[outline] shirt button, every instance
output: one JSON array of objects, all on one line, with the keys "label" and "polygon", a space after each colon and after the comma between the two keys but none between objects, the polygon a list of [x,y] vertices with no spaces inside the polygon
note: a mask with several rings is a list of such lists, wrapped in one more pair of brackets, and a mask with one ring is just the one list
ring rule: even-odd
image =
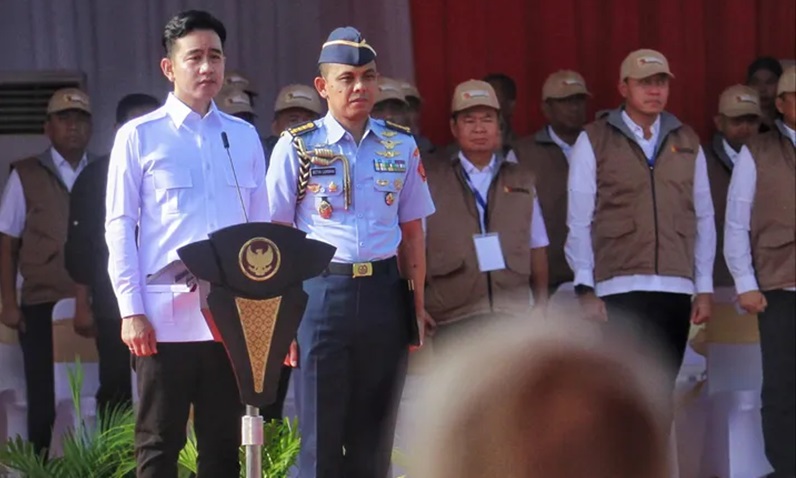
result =
[{"label": "shirt button", "polygon": [[356,187],[357,189],[361,189],[362,187],[362,185],[361,184],[357,184]]},{"label": "shirt button", "polygon": [[360,242],[359,244],[362,248],[363,246],[364,248],[365,244],[364,242]]},{"label": "shirt button", "polygon": [[363,218],[363,215],[364,214],[360,213],[356,216],[358,216],[358,218]]}]

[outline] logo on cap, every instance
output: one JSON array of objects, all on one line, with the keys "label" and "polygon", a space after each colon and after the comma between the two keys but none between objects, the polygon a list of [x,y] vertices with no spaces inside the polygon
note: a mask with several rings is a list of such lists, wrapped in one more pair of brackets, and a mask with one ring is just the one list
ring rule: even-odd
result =
[{"label": "logo on cap", "polygon": [[228,103],[233,104],[241,104],[247,105],[251,104],[247,96],[242,94],[237,94],[239,95],[232,96],[228,98]]},{"label": "logo on cap", "polygon": [[467,100],[477,98],[489,98],[489,93],[484,90],[469,90],[471,91],[466,91],[462,93],[462,99]]},{"label": "logo on cap", "polygon": [[273,277],[279,269],[281,262],[281,254],[275,243],[268,239],[262,237],[258,237],[250,240],[245,243],[240,250],[239,255],[239,266],[242,273],[251,280],[260,282],[265,281]]},{"label": "logo on cap", "polygon": [[288,100],[301,99],[309,101],[312,101],[312,98],[308,95],[303,92],[299,91],[295,91],[297,92],[293,92],[287,93],[286,98]]},{"label": "logo on cap", "polygon": [[585,87],[584,83],[577,79],[573,78],[569,78],[562,80],[562,83],[567,86],[571,86],[576,85]]},{"label": "logo on cap", "polygon": [[227,84],[231,85],[238,84],[246,84],[247,82],[245,79],[239,76],[231,76],[226,79]]},{"label": "logo on cap", "polygon": [[64,97],[65,100],[71,103],[78,103],[88,107],[88,103],[85,98],[80,95],[74,94],[66,94]]},{"label": "logo on cap", "polygon": [[760,104],[759,103],[756,98],[752,97],[754,96],[748,95],[743,94],[741,95],[737,95],[735,98],[737,103],[750,103],[756,105]]},{"label": "logo on cap", "polygon": [[657,57],[651,56],[645,56],[647,57],[642,57],[638,58],[637,63],[638,61],[639,66],[645,66],[649,64],[658,64],[662,65],[664,64],[663,60]]},{"label": "logo on cap", "polygon": [[399,90],[391,85],[379,85],[380,92],[381,91],[392,91],[398,93],[400,93]]}]

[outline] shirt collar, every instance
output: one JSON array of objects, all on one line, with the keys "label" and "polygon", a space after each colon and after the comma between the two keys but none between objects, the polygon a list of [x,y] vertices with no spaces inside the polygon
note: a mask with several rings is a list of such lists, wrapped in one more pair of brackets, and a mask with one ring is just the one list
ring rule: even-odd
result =
[{"label": "shirt collar", "polygon": [[[327,133],[327,140],[328,144],[334,144],[340,141],[347,132],[343,126],[336,120],[329,110],[323,119],[323,123]],[[362,137],[364,139],[371,132],[376,132],[378,128],[374,128],[375,124],[373,119],[369,117],[365,131]]]},{"label": "shirt collar", "polygon": [[193,115],[197,118],[203,119],[206,118],[218,118],[218,111],[214,101],[211,100],[210,108],[204,118],[200,118],[198,113],[194,111],[187,105],[179,99],[172,92],[170,92],[164,105],[168,114],[171,118],[177,128],[181,127],[189,116]]},{"label": "shirt collar", "polygon": [[496,157],[494,153],[488,165],[482,170],[480,170],[472,163],[465,157],[464,153],[460,151],[458,154],[459,159],[465,171],[468,175],[490,173],[493,171],[496,161]]},{"label": "shirt collar", "polygon": [[[68,164],[65,158],[52,146],[50,149],[53,162],[57,168],[61,168]],[[78,164],[78,168],[83,166],[87,164],[87,155],[85,151],[82,157]],[[71,165],[68,166],[71,167]]]},{"label": "shirt collar", "polygon": [[661,117],[659,114],[657,117],[651,128],[651,132],[652,134],[650,139],[646,139],[644,135],[644,129],[633,121],[623,108],[621,115],[624,122],[637,139],[644,141],[652,141],[656,139],[660,133],[661,123]]},{"label": "shirt collar", "polygon": [[722,138],[722,143],[725,153],[728,157],[733,165],[735,165],[740,152],[736,152],[728,143],[725,138]]},{"label": "shirt collar", "polygon": [[552,127],[548,125],[547,130],[551,140],[565,152],[565,153],[572,149],[573,146],[567,143],[560,138],[555,132]]},{"label": "shirt collar", "polygon": [[777,120],[777,123],[782,126],[781,129],[787,136],[794,145],[795,147],[796,145],[796,130],[795,130],[791,128],[781,120]]}]

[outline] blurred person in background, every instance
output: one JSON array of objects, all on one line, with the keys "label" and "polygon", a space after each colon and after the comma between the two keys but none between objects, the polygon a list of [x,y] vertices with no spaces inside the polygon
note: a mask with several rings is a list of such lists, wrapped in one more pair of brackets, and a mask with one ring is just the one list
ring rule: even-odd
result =
[{"label": "blurred person in background", "polygon": [[266,160],[270,161],[270,155],[282,132],[290,127],[319,119],[324,112],[323,106],[316,90],[309,86],[298,84],[292,84],[284,87],[279,91],[274,107],[274,115],[271,127],[271,135],[263,140]]},{"label": "blurred person in background", "polygon": [[[603,343],[597,328],[583,328],[583,323],[569,324],[565,317],[557,317],[555,321],[530,324],[521,320],[503,322],[482,333],[477,347],[462,343],[457,343],[429,376],[427,389],[419,402],[425,404],[417,417],[418,428],[411,467],[412,476],[427,478],[582,478],[667,478],[666,378],[647,350],[644,356],[632,354],[622,342]],[[490,373],[473,373],[487,365]]]},{"label": "blurred person in background", "polygon": [[778,81],[783,71],[783,67],[779,60],[772,57],[765,56],[756,58],[747,68],[746,85],[747,85],[757,90],[759,97],[763,114],[759,132],[771,131],[774,127],[774,122],[778,116],[778,112],[775,103]]}]

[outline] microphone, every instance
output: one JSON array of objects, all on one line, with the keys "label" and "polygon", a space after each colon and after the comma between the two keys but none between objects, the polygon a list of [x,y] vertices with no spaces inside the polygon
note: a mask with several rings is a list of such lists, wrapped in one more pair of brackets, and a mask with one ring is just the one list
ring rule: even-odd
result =
[{"label": "microphone", "polygon": [[227,154],[232,170],[236,188],[239,198],[245,221],[247,223],[249,222],[247,214],[242,196],[237,177],[236,172],[229,148],[230,146],[229,140],[226,132],[222,131],[221,136],[222,142]]}]

